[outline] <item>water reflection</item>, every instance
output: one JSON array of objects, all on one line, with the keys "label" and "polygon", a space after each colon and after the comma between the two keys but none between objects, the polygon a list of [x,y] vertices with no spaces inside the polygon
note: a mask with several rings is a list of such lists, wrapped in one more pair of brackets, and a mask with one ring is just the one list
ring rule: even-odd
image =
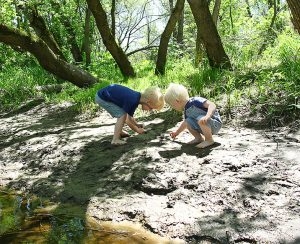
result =
[{"label": "water reflection", "polygon": [[144,244],[152,244],[183,243],[173,241],[159,236],[147,231],[140,226],[125,222],[121,223],[103,222],[100,223],[89,217],[82,218],[81,210],[76,207],[69,205],[59,205],[59,209],[66,209],[59,212],[56,210],[58,205],[54,203],[41,199],[35,196],[31,196],[3,190],[0,190],[0,243],[8,243],[12,244],[27,243],[46,243],[75,244],[79,243],[90,244]]}]

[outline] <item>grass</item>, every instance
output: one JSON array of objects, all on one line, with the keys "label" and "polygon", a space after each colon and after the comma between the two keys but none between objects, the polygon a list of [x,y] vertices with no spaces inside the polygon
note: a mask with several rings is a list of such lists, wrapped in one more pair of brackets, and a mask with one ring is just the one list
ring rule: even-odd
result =
[{"label": "grass", "polygon": [[[224,114],[230,114],[233,108],[237,106],[247,106],[255,113],[260,113],[267,121],[271,121],[273,117],[286,117],[285,121],[299,119],[300,80],[299,76],[300,70],[300,41],[288,33],[280,35],[276,46],[268,48],[260,59],[255,61],[241,60],[236,70],[228,71],[217,69],[213,69],[204,62],[198,67],[194,67],[192,57],[184,56],[176,60],[168,60],[165,76],[154,76],[155,63],[148,61],[139,62],[136,66],[137,78],[124,80],[114,65],[111,59],[101,59],[90,67],[90,72],[104,81],[87,89],[80,89],[70,83],[63,83],[39,67],[31,60],[25,68],[20,66],[16,63],[3,65],[0,75],[0,88],[1,112],[13,110],[22,104],[37,98],[42,98],[47,102],[54,102],[58,103],[67,101],[75,104],[74,108],[79,113],[87,112],[94,113],[98,108],[94,102],[94,97],[97,90],[111,83],[120,83],[136,90],[141,91],[150,86],[156,85],[165,90],[169,83],[173,82],[185,85],[188,89],[191,96],[204,96],[222,106]],[[63,87],[61,93],[49,92],[40,92],[36,90],[37,86],[61,83]]]},{"label": "grass", "polygon": [[35,88],[35,86],[40,85],[48,84],[56,82],[55,79],[40,68],[36,66],[25,67],[15,66],[8,66],[2,68],[2,72],[0,74],[0,90],[1,110],[5,110],[5,111],[14,109],[23,103],[29,100],[34,99],[39,96],[38,92]]}]

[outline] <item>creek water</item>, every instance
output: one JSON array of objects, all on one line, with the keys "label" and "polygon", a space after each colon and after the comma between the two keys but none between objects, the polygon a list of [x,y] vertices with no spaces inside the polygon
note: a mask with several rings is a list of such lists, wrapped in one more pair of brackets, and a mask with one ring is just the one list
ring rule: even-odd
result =
[{"label": "creek water", "polygon": [[22,193],[18,193],[0,189],[0,243],[6,244],[23,243],[65,243],[104,244],[108,244],[162,243],[171,243],[164,241],[160,242],[157,238],[153,237],[154,233],[148,233],[141,228],[137,228],[130,225],[107,222],[100,223],[82,215],[82,210],[70,205],[66,205],[64,212],[64,207],[60,205],[60,212],[56,212],[57,205],[46,200],[42,200],[35,196]]}]

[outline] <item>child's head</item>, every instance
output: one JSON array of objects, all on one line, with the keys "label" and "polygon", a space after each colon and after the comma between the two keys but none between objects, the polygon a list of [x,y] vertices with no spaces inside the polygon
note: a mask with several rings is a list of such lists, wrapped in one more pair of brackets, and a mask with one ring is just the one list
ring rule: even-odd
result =
[{"label": "child's head", "polygon": [[189,99],[189,95],[187,90],[183,85],[171,83],[167,89],[164,97],[165,97],[166,104],[167,103],[173,108],[180,111],[183,110],[184,107],[186,103]]},{"label": "child's head", "polygon": [[147,110],[150,110],[154,109],[156,110],[160,110],[163,108],[164,104],[164,97],[160,89],[161,88],[155,87],[148,87],[145,91],[141,93],[142,98],[148,101],[147,104],[148,105],[150,109]]}]

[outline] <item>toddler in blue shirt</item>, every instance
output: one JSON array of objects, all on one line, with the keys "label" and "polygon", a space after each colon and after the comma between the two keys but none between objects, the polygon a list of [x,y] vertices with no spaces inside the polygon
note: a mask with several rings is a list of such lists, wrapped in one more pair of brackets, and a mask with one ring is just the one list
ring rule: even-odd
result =
[{"label": "toddler in blue shirt", "polygon": [[144,92],[140,92],[136,91],[124,86],[116,84],[112,84],[97,91],[95,98],[95,102],[103,108],[114,117],[118,119],[117,120],[114,130],[114,135],[111,144],[116,145],[121,145],[127,142],[120,138],[128,136],[128,133],[123,130],[125,122],[131,129],[140,134],[144,133],[145,129],[139,124],[137,122],[133,117],[138,105],[141,105],[142,110],[150,111],[154,109],[159,111],[164,105],[164,98],[159,88],[157,87],[151,87],[147,88]]}]

